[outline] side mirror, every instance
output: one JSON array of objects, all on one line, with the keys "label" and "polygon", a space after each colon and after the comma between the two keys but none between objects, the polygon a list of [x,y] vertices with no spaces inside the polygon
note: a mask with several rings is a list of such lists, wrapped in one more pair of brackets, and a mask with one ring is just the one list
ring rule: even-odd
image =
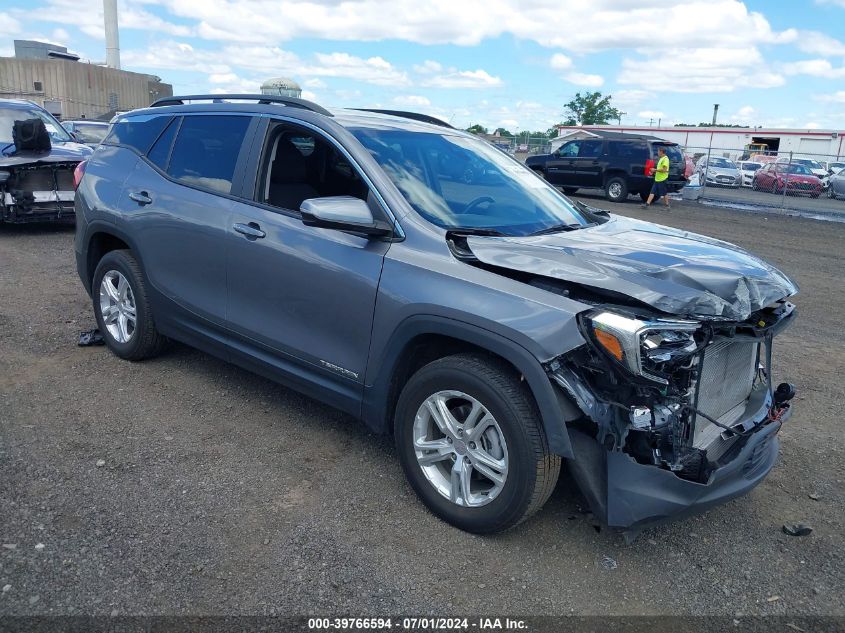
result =
[{"label": "side mirror", "polygon": [[305,200],[301,203],[300,209],[302,222],[307,226],[311,226],[365,234],[371,237],[384,237],[392,234],[392,228],[387,223],[375,220],[369,206],[365,201],[349,196],[330,196],[332,197],[313,198]]}]

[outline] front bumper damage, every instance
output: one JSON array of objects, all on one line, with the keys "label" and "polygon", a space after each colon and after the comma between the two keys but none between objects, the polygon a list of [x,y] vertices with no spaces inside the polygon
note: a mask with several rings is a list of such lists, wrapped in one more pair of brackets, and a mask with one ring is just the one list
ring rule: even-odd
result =
[{"label": "front bumper damage", "polygon": [[73,223],[75,218],[74,205],[73,171],[79,161],[63,163],[41,163],[17,165],[3,169],[4,177],[0,183],[0,221],[11,223],[20,223],[50,221],[56,222]]},{"label": "front bumper damage", "polygon": [[[550,379],[577,408],[582,417],[566,422],[574,457],[568,461],[569,470],[587,500],[596,522],[625,531],[626,538],[633,539],[644,527],[700,512],[746,493],[762,481],[775,464],[779,448],[778,431],[791,414],[790,402],[795,390],[786,385],[774,390],[771,378],[771,353],[773,337],[794,320],[794,306],[782,301],[777,307],[756,313],[748,323],[718,323],[697,358],[679,370],[676,385],[650,385],[631,376],[606,361],[587,344],[553,361],[546,366]],[[701,411],[708,406],[702,402],[705,393],[731,391],[727,384],[735,368],[725,363],[729,356],[721,352],[718,370],[724,373],[724,383],[708,387],[708,349],[727,350],[731,345],[755,350],[748,392],[737,403],[723,404],[716,419]]]}]

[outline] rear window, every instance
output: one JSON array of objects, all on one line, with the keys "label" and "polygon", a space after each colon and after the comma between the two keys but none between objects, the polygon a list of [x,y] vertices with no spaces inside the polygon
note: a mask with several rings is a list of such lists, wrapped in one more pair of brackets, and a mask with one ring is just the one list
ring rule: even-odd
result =
[{"label": "rear window", "polygon": [[685,165],[685,159],[679,145],[673,144],[667,144],[653,143],[653,156],[656,161],[658,154],[658,149],[663,148],[666,150],[666,154],[670,161],[670,165]]},{"label": "rear window", "polygon": [[205,115],[185,116],[171,153],[167,173],[172,177],[187,184],[226,194],[230,193],[237,160],[251,119],[247,116]]},{"label": "rear window", "polygon": [[113,124],[110,132],[103,142],[105,144],[129,146],[144,155],[171,120],[172,116],[161,114],[163,115],[143,115],[127,117],[119,120]]}]

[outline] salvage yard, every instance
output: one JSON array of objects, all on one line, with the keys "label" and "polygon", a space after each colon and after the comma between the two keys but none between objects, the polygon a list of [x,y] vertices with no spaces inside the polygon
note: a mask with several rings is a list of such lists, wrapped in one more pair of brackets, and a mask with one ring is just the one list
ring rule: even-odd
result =
[{"label": "salvage yard", "polygon": [[[348,417],[275,384],[181,345],[156,360],[133,364],[119,360],[103,347],[77,348],[79,332],[95,327],[91,306],[74,271],[72,227],[0,227],[0,615],[19,614],[408,614],[845,614],[845,454],[842,412],[845,401],[845,283],[845,224],[678,204],[670,211],[642,211],[632,202],[610,210],[734,241],[783,269],[800,285],[799,318],[776,342],[776,380],[797,383],[795,414],[782,430],[782,454],[771,475],[751,494],[694,518],[647,530],[630,546],[617,533],[593,529],[566,473],[548,504],[535,518],[501,536],[482,538],[463,533],[430,516],[406,483],[389,438],[376,437]],[[801,521],[814,529],[807,537],[786,536],[781,527]],[[591,196],[589,204],[611,206]]]}]

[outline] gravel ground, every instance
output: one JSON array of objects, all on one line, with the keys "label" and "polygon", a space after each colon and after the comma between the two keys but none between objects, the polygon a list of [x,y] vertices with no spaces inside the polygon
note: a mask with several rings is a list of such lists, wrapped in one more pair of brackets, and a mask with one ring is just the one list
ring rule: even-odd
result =
[{"label": "gravel ground", "polygon": [[[777,378],[793,380],[799,388],[795,414],[782,432],[782,455],[772,474],[751,494],[700,516],[648,531],[630,546],[616,533],[591,528],[569,476],[563,475],[554,496],[536,518],[501,536],[482,538],[460,532],[430,516],[406,485],[389,439],[373,436],[350,417],[182,345],[157,360],[134,364],[120,361],[104,348],[77,348],[77,333],[94,325],[92,310],[73,268],[72,229],[0,226],[0,614],[426,614],[792,614],[845,615],[845,550],[842,427],[845,295],[842,280],[845,225],[678,205],[671,211],[643,211],[628,203],[612,210],[728,239],[755,251],[792,274],[801,287],[799,323],[779,338]],[[805,521],[815,529],[808,537],[790,537],[780,531],[784,522]]]}]

